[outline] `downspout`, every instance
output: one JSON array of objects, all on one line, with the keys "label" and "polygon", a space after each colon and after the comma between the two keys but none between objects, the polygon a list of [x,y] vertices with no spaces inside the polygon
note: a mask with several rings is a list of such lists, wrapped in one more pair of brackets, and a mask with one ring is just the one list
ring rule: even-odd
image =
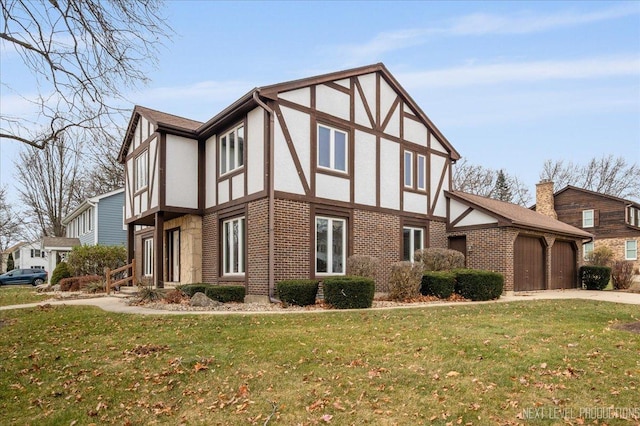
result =
[{"label": "downspout", "polygon": [[274,275],[275,240],[274,235],[274,217],[275,213],[274,186],[274,150],[273,146],[274,140],[274,119],[275,111],[260,99],[257,90],[253,92],[253,98],[259,106],[263,108],[269,115],[269,138],[268,142],[269,156],[269,160],[268,199],[268,295],[270,303],[280,303],[280,300],[274,297],[275,282]]}]

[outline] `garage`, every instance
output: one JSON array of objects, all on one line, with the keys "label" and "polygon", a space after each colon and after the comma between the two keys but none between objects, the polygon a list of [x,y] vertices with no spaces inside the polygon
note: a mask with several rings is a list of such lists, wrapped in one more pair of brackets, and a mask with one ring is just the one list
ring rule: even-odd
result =
[{"label": "garage", "polygon": [[545,246],[542,238],[523,236],[517,236],[514,248],[514,291],[523,291],[542,290],[546,289],[545,282]]},{"label": "garage", "polygon": [[551,272],[550,289],[567,289],[576,288],[577,284],[576,267],[576,249],[574,243],[567,241],[556,241],[552,247],[551,252]]}]

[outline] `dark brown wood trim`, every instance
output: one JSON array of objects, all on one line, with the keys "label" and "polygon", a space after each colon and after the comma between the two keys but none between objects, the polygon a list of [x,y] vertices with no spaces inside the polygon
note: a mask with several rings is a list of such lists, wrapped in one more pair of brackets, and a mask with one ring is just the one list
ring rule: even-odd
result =
[{"label": "dark brown wood trim", "polygon": [[282,112],[279,105],[275,103],[274,108],[276,116],[278,120],[284,136],[296,169],[298,175],[306,195],[310,194],[310,188],[299,158],[287,126],[286,121],[283,116]]},{"label": "dark brown wood trim", "polygon": [[436,192],[435,191],[436,196],[432,197],[433,202],[429,213],[432,217],[434,215],[435,207],[438,201],[437,193],[438,194],[440,194],[442,190],[442,186],[448,169],[451,163],[445,162],[440,178],[438,186]]},{"label": "dark brown wood trim", "polygon": [[336,83],[332,81],[329,81],[324,83],[324,85],[328,87],[349,95],[350,95],[350,90],[347,88]]},{"label": "dark brown wood trim", "polygon": [[395,101],[392,104],[381,126],[381,130],[384,132],[390,121],[393,115],[393,114],[400,103],[400,97],[396,97]]},{"label": "dark brown wood trim", "polygon": [[140,143],[140,145],[130,152],[125,156],[125,161],[136,157],[150,145],[152,140],[160,135],[156,132],[153,133],[150,136]]},{"label": "dark brown wood trim", "polygon": [[157,288],[164,288],[164,268],[163,268],[165,260],[164,245],[164,213],[161,211],[155,213],[154,240],[154,275]]},{"label": "dark brown wood trim", "polygon": [[382,130],[381,127],[381,95],[380,91],[381,91],[380,73],[376,71],[375,75],[376,87],[376,107],[375,130]]},{"label": "dark brown wood trim", "polygon": [[350,121],[352,124],[355,123],[355,102],[356,90],[355,86],[354,77],[349,78],[350,86],[349,92],[350,98]]},{"label": "dark brown wood trim", "polygon": [[267,197],[268,192],[266,189],[236,200],[231,200],[225,203],[207,208],[204,210],[204,214],[208,214],[215,213],[222,210],[257,200]]},{"label": "dark brown wood trim", "polygon": [[[405,162],[404,158],[405,154],[405,150],[399,145],[400,156],[399,154],[400,167],[399,168],[400,172],[399,187],[398,191],[399,197],[399,210],[404,212],[404,199],[405,177]],[[413,152],[412,157],[413,159]]]},{"label": "dark brown wood trim", "polygon": [[127,263],[131,263],[135,256],[135,225],[131,224],[127,224]]},{"label": "dark brown wood trim", "polygon": [[[355,84],[356,88],[366,112],[369,119],[371,125],[371,129],[376,129],[375,119],[374,118],[365,95],[358,78],[354,77]],[[355,125],[355,119],[354,121],[354,127]]]},{"label": "dark brown wood trim", "polygon": [[[466,217],[474,211],[474,209],[470,207],[468,207],[465,211],[454,220],[450,222],[450,226],[453,228]],[[447,216],[451,221],[451,216],[450,218],[449,213],[448,211]]]},{"label": "dark brown wood trim", "polygon": [[408,113],[403,109],[402,113],[404,118],[407,118],[420,123],[424,125],[428,128],[424,122],[418,117],[412,114]]},{"label": "dark brown wood trim", "polygon": [[248,164],[248,156],[249,146],[248,142],[249,136],[248,138],[249,132],[249,124],[248,113],[246,121],[245,119],[244,130],[243,153],[243,167],[242,169],[244,173],[244,181],[243,196],[247,196],[248,192],[248,171],[250,166]]}]

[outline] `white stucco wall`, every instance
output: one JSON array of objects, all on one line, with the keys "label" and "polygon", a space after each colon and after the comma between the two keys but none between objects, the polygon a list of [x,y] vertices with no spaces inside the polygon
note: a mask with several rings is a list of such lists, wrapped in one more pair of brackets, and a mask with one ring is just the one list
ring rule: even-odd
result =
[{"label": "white stucco wall", "polygon": [[198,208],[198,190],[199,186],[198,177],[198,144],[197,140],[187,138],[173,135],[166,135],[166,191],[165,198],[167,206],[187,208]]},{"label": "white stucco wall", "polygon": [[296,169],[295,164],[293,160],[278,120],[274,120],[274,190],[281,191],[297,194],[304,194],[304,190]]},{"label": "white stucco wall", "polygon": [[205,188],[206,192],[205,195],[206,199],[205,204],[206,208],[212,207],[216,205],[216,194],[217,190],[216,185],[216,146],[217,136],[213,135],[205,141],[205,160],[206,164],[205,169],[205,179],[206,183]]},{"label": "white stucco wall", "polygon": [[316,176],[316,194],[318,197],[347,202],[350,202],[350,179],[342,178],[336,176],[317,173]]},{"label": "white stucco wall", "polygon": [[399,144],[385,139],[381,139],[380,154],[381,158],[380,171],[381,175],[380,190],[380,201],[381,207],[399,209],[400,162],[399,161],[400,149]]},{"label": "white stucco wall", "polygon": [[294,110],[283,106],[281,110],[294,146],[297,156],[302,168],[305,179],[309,182],[310,178],[310,167],[311,157],[310,148],[311,144],[310,139],[310,116],[306,113]]},{"label": "white stucco wall", "polygon": [[355,149],[354,192],[355,190],[354,199],[355,203],[373,206],[377,205],[376,204],[376,139],[374,135],[355,130]]},{"label": "white stucco wall", "polygon": [[350,120],[350,98],[347,94],[324,85],[318,85],[316,88],[316,109],[346,120]]},{"label": "white stucco wall", "polygon": [[477,210],[473,210],[472,212],[455,225],[457,227],[468,226],[497,223],[497,219],[496,219],[489,215],[484,213]]},{"label": "white stucco wall", "polygon": [[407,140],[423,146],[427,146],[427,129],[425,125],[413,119],[409,118],[404,118],[404,138]]},{"label": "white stucco wall", "polygon": [[403,207],[404,211],[418,213],[423,214],[427,214],[428,210],[428,197],[425,195],[412,192],[408,192],[404,191]]},{"label": "white stucco wall", "polygon": [[245,166],[245,171],[247,182],[247,189],[248,195],[264,190],[264,183],[265,163],[264,156],[265,152],[264,129],[264,110],[261,108],[256,108],[247,115],[246,143],[247,163]]},{"label": "white stucco wall", "polygon": [[306,107],[310,107],[310,88],[305,88],[294,90],[278,94],[278,97],[295,103]]}]

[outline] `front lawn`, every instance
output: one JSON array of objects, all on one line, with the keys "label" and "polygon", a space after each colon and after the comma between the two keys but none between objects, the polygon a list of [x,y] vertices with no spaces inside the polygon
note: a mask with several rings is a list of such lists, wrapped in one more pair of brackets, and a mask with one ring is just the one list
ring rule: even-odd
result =
[{"label": "front lawn", "polygon": [[12,285],[10,286],[0,286],[0,306],[6,306],[20,304],[39,302],[50,298],[50,296],[36,293],[34,287],[30,285]]},{"label": "front lawn", "polygon": [[[640,413],[640,335],[616,329],[616,325],[640,320],[640,311],[637,306],[578,300],[563,300],[351,312],[209,316],[140,316],[106,313],[96,308],[55,306],[0,312],[0,408],[4,424],[284,424],[403,424],[560,424],[564,415],[571,423],[594,421],[588,416]],[[605,424],[633,424],[638,423],[606,418]]]}]

